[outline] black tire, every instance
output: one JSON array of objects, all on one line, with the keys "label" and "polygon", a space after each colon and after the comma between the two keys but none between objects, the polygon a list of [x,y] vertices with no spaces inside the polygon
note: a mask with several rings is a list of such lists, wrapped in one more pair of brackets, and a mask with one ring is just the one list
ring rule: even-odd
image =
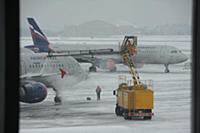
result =
[{"label": "black tire", "polygon": [[118,116],[122,116],[123,112],[123,110],[118,106],[116,106],[115,110],[115,114]]},{"label": "black tire", "polygon": [[144,120],[151,120],[152,118],[152,116],[146,116],[145,115]]},{"label": "black tire", "polygon": [[97,71],[96,67],[92,66],[90,67],[89,68],[89,72],[96,72]]},{"label": "black tire", "polygon": [[132,117],[128,116],[128,112],[126,110],[123,114],[124,116],[125,121],[126,120],[130,120],[131,118]]},{"label": "black tire", "polygon": [[125,120],[129,120],[130,118],[128,115],[128,113],[124,113],[124,118]]},{"label": "black tire", "polygon": [[[144,120],[151,120],[152,118],[152,116],[144,116]],[[151,109],[147,109],[146,108],[145,113],[152,113],[152,110]]]},{"label": "black tire", "polygon": [[120,110],[118,106],[116,106],[115,109],[115,113],[118,117],[120,113],[119,110],[120,112]]},{"label": "black tire", "polygon": [[123,116],[124,109],[122,108],[120,108],[120,114],[118,115]]},{"label": "black tire", "polygon": [[170,71],[169,70],[165,70],[165,73],[169,73]]},{"label": "black tire", "polygon": [[54,100],[55,104],[61,104],[62,102],[62,100],[60,96],[56,96],[55,98],[54,96]]}]

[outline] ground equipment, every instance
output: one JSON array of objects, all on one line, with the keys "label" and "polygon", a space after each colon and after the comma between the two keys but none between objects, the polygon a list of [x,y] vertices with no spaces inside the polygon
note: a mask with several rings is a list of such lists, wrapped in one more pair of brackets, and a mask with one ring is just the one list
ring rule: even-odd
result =
[{"label": "ground equipment", "polygon": [[129,67],[132,78],[128,83],[125,76],[124,78],[120,77],[120,80],[122,80],[119,85],[118,89],[113,91],[113,94],[116,95],[116,105],[115,112],[117,116],[123,116],[125,120],[126,119],[133,119],[137,118],[144,119],[151,119],[154,114],[152,112],[154,100],[152,87],[152,83],[151,79],[149,82],[142,83],[139,77],[137,70],[136,70],[133,61],[134,57],[137,53],[137,37],[135,36],[125,36],[121,46],[121,55],[125,64]]}]

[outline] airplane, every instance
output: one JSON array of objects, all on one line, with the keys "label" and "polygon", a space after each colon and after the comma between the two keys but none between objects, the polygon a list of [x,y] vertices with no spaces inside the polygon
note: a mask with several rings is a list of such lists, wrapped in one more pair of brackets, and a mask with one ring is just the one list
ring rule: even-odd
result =
[{"label": "airplane", "polygon": [[[141,67],[145,64],[164,64],[165,68],[165,73],[169,73],[169,64],[175,64],[183,62],[184,62],[189,59],[188,58],[185,54],[183,54],[181,50],[177,49],[176,47],[164,45],[146,45],[141,46],[138,46],[138,50],[137,54],[133,59],[133,60],[136,65],[136,67]],[[29,45],[24,48],[28,48],[36,52],[61,53],[77,53],[77,52],[81,53],[83,51],[87,51],[89,54],[91,51],[96,51],[100,50],[101,51],[100,47],[104,47],[106,46],[94,45],[78,45],[78,46],[74,44],[70,46],[70,45],[63,45],[55,46],[49,43],[49,42],[46,37],[37,24],[33,18],[27,18],[29,24],[32,37],[34,45]],[[81,55],[77,55],[73,56],[77,61],[82,62],[88,62],[92,64],[92,66],[88,68],[90,72],[92,71],[96,72],[96,67],[103,69],[107,69],[111,71],[116,71],[116,64],[120,64],[123,63],[122,57],[120,56],[120,52],[119,48],[117,51],[116,46],[111,46],[107,49],[111,49],[113,54],[105,54],[97,55],[94,57],[95,52],[89,56]]]},{"label": "airplane", "polygon": [[79,81],[83,80],[87,78],[87,75],[81,67],[79,63],[72,57],[71,56],[59,57],[48,57],[46,53],[35,53],[29,49],[25,48],[21,48],[20,51],[20,85],[19,89],[20,95],[20,101],[26,103],[35,103],[42,102],[47,96],[47,88],[51,88],[55,91],[55,95],[54,100],[55,104],[61,104],[62,100],[61,98],[59,89],[58,84],[65,81],[65,85],[71,86],[72,85]]}]

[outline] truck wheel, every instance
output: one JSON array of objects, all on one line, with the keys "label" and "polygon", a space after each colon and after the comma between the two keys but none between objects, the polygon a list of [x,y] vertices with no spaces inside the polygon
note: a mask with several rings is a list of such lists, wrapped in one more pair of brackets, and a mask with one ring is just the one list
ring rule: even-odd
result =
[{"label": "truck wheel", "polygon": [[119,110],[119,115],[122,116],[124,111],[123,107],[122,109],[121,107]]},{"label": "truck wheel", "polygon": [[[152,116],[144,116],[144,120],[151,120],[152,118]],[[146,108],[145,113],[151,113],[153,111],[151,109],[147,109]]]},{"label": "truck wheel", "polygon": [[128,112],[124,112],[124,119],[127,120],[132,119],[130,118],[132,117],[128,116]]},{"label": "truck wheel", "polygon": [[152,116],[146,116],[145,115],[144,120],[151,120],[152,118]]},{"label": "truck wheel", "polygon": [[115,114],[118,116],[121,116],[122,114],[120,108],[121,107],[116,106],[115,110]]}]

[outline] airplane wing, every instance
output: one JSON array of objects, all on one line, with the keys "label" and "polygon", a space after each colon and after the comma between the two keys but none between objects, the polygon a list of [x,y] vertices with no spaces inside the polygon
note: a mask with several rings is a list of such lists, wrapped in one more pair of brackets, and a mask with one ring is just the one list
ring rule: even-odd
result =
[{"label": "airplane wing", "polygon": [[109,48],[107,49],[99,49],[83,50],[75,50],[63,51],[60,53],[50,53],[46,56],[49,57],[55,57],[70,56],[74,57],[78,62],[83,63],[92,63],[94,64],[100,60],[102,60],[93,56],[98,55],[119,55],[120,53],[120,51],[114,51],[113,49],[109,49]]},{"label": "airplane wing", "polygon": [[55,53],[49,53],[47,57],[55,57],[68,56],[72,56],[74,57],[79,56],[84,56],[89,55],[93,57],[95,55],[107,55],[120,54],[120,53],[119,51],[115,51],[112,49],[93,49],[89,50],[75,50],[63,51],[59,53],[58,51],[55,55]]},{"label": "airplane wing", "polygon": [[122,62],[122,60],[118,59],[115,55],[119,56],[122,53],[119,51],[114,51],[113,49],[109,49],[110,48],[106,49],[101,49],[83,50],[79,50],[63,51],[60,53],[50,53],[46,56],[50,58],[53,57],[71,56],[75,58],[78,62],[83,63],[90,63],[99,68],[104,69],[108,69],[110,70],[115,69],[115,64],[123,63]]},{"label": "airplane wing", "polygon": [[27,73],[29,74],[21,75],[20,78],[24,79],[31,78],[42,77],[46,77],[55,75],[59,75],[59,73],[50,73],[46,74],[38,73]]},{"label": "airplane wing", "polygon": [[63,78],[66,73],[67,75],[67,73],[64,69],[60,68],[58,73],[31,73],[25,74],[20,76],[21,79],[37,78],[38,77],[49,77],[55,75],[61,75],[61,78]]}]

